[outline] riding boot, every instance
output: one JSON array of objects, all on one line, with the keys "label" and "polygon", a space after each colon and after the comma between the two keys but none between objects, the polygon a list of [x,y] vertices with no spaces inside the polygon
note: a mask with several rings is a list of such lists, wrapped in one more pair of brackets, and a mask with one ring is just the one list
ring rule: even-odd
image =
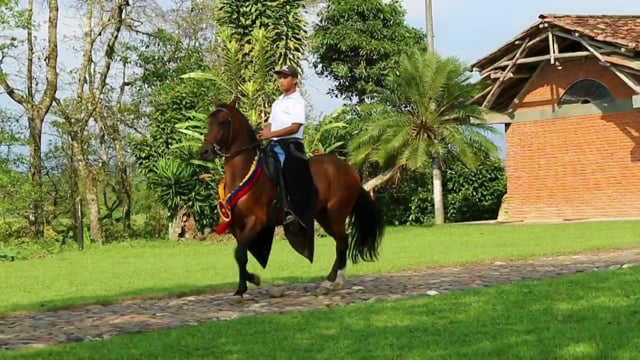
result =
[{"label": "riding boot", "polygon": [[279,174],[280,190],[282,198],[283,204],[282,203],[283,209],[283,226],[287,225],[295,221],[306,230],[306,226],[300,218],[291,210],[290,203],[284,179],[283,169],[282,165],[279,169]]}]

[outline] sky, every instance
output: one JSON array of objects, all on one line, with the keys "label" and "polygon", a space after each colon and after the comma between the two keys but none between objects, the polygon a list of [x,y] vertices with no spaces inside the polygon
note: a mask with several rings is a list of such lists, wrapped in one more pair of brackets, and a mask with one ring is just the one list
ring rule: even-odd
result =
[{"label": "sky", "polygon": [[[441,56],[455,56],[467,63],[471,63],[488,54],[498,48],[538,20],[538,14],[554,13],[590,15],[611,14],[640,14],[640,1],[630,0],[460,0],[432,0],[434,25],[435,49]],[[305,72],[304,86],[309,95],[312,107],[319,116],[325,115],[342,105],[342,100],[333,98],[326,94],[331,84],[326,80],[318,78],[308,67]],[[425,0],[403,0],[402,3],[407,11],[406,20],[410,26],[425,29]],[[68,64],[76,62],[79,55],[66,47],[61,49],[60,60],[62,67],[69,68]],[[73,24],[73,19],[62,17],[61,28],[63,32],[76,30],[78,26],[63,26]],[[0,106],[13,105],[6,95],[0,93]],[[495,139],[499,146],[503,146],[503,139]]]}]

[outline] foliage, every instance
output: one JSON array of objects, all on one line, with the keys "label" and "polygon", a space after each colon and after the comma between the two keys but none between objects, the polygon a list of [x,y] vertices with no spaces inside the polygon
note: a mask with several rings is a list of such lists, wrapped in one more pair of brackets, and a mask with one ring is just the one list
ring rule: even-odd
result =
[{"label": "foliage", "polygon": [[503,162],[497,158],[486,158],[475,169],[471,169],[458,162],[452,163],[444,175],[445,194],[445,206],[448,221],[457,222],[496,219],[503,197],[506,192],[506,176]]},{"label": "foliage", "polygon": [[497,132],[494,128],[484,123],[484,111],[481,107],[468,103],[478,92],[477,85],[469,82],[470,75],[457,58],[441,59],[438,55],[415,50],[402,57],[396,73],[389,76],[385,87],[376,97],[376,102],[369,106],[367,114],[369,118],[362,134],[354,139],[350,146],[351,159],[356,164],[362,164],[368,161],[376,162],[386,168],[399,166],[411,169],[423,169],[430,166],[433,153],[441,159],[450,158],[460,159],[467,167],[475,167],[481,156],[497,154],[497,147],[486,135]]},{"label": "foliage", "polygon": [[[441,58],[436,54],[415,49],[402,56],[395,73],[388,77],[384,89],[380,89],[370,104],[360,106],[366,119],[364,130],[349,145],[350,160],[358,166],[375,163],[385,173],[413,170],[423,171],[430,168],[436,159],[437,170],[442,170],[442,163],[459,161],[472,170],[482,159],[497,155],[497,147],[486,135],[498,133],[496,129],[486,124],[484,118],[484,109],[470,102],[479,92],[478,86],[470,82],[470,74],[457,58]],[[444,221],[445,213],[435,219]],[[434,202],[441,202],[443,198],[433,198]]]},{"label": "foliage", "polygon": [[0,262],[7,261],[15,261],[18,255],[18,251],[14,248],[10,248],[0,247]]},{"label": "foliage", "polygon": [[234,40],[240,47],[240,52],[245,63],[262,59],[255,56],[256,38],[256,30],[260,28],[267,37],[265,50],[271,54],[268,58],[272,62],[270,70],[287,64],[295,66],[300,69],[300,58],[305,54],[306,30],[307,23],[301,11],[305,2],[304,0],[219,0],[219,16],[217,20],[219,27],[231,31],[226,37]]},{"label": "foliage", "polygon": [[0,220],[7,217],[12,218],[24,218],[30,203],[34,189],[33,189],[29,180],[28,174],[15,169],[16,161],[9,161],[6,159],[0,159],[0,189],[3,189],[0,193]]},{"label": "foliage", "polygon": [[216,201],[217,197],[215,184],[200,180],[201,172],[197,166],[188,162],[183,158],[165,158],[159,160],[154,167],[154,177],[149,179],[149,185],[157,191],[157,196],[160,202],[168,209],[170,209],[172,217],[176,215],[178,209],[186,209],[190,212],[195,215],[200,231],[203,231],[206,226],[213,227],[217,222],[217,214]]},{"label": "foliage", "polygon": [[428,181],[429,177],[422,171],[405,171],[402,176],[387,184],[375,189],[375,198],[383,212],[384,220],[391,225],[429,225],[433,223],[432,183]]},{"label": "foliage", "polygon": [[300,69],[300,59],[303,55],[306,38],[305,21],[302,15],[303,0],[285,0],[253,1],[223,0],[220,4],[220,14],[218,20],[218,41],[216,48],[218,64],[206,72],[195,72],[185,75],[185,77],[202,79],[216,84],[219,91],[216,95],[223,101],[229,101],[235,94],[241,98],[238,107],[247,117],[253,126],[259,126],[267,117],[273,101],[280,94],[274,78],[273,71],[285,64],[293,65]]},{"label": "foliage", "polygon": [[[201,71],[209,68],[203,53],[198,47],[183,44],[179,38],[163,31],[157,31],[154,35],[143,42],[135,57],[143,70],[138,86],[138,97],[148,93],[149,110],[148,115],[147,136],[136,138],[132,145],[132,151],[136,161],[136,167],[146,178],[153,197],[168,209],[168,217],[173,218],[180,210],[185,209],[194,214],[201,230],[215,220],[216,199],[211,187],[203,188],[205,184],[197,179],[203,168],[191,162],[198,155],[193,143],[185,144],[185,135],[177,130],[178,125],[195,119],[190,113],[208,113],[211,109],[212,94],[220,92],[215,83],[203,83],[190,79],[181,79],[180,76],[188,72]],[[159,230],[155,225],[148,230],[157,235]],[[161,214],[157,212],[149,215],[156,221]]]},{"label": "foliage", "polygon": [[216,89],[210,84],[204,84],[193,81],[180,79],[181,75],[188,72],[202,70],[208,67],[204,60],[204,54],[197,48],[184,45],[180,39],[163,31],[158,31],[139,45],[139,50],[135,53],[136,63],[143,70],[137,84],[137,96],[145,96],[148,100],[149,110],[147,114],[147,123],[148,135],[135,140],[132,145],[132,150],[138,169],[144,174],[153,175],[153,164],[160,158],[164,157],[172,146],[181,142],[182,136],[174,130],[176,125],[186,120],[185,111],[199,111],[204,112],[211,109],[211,98]]},{"label": "foliage", "polygon": [[0,190],[0,235],[0,241],[29,236],[30,230],[26,218],[28,209],[33,197],[34,191],[29,176],[25,170],[28,166],[28,159],[22,150],[28,144],[23,129],[18,122],[17,117],[9,112],[0,110]]},{"label": "foliage", "polygon": [[360,114],[360,107],[352,105],[345,105],[326,116],[322,121],[328,125],[333,124],[342,124],[338,126],[331,126],[326,129],[319,135],[319,142],[335,147],[332,152],[337,156],[346,159],[348,156],[347,147],[354,137],[362,131],[364,122]]},{"label": "foliage", "polygon": [[304,146],[309,156],[322,153],[332,153],[340,157],[340,149],[346,146],[346,142],[342,139],[336,138],[336,134],[344,133],[348,129],[348,124],[342,120],[344,109],[340,108],[325,116],[319,123],[310,123],[305,126]]},{"label": "foliage", "polygon": [[132,58],[126,61],[135,61],[135,65],[143,69],[136,85],[145,89],[153,90],[159,86],[169,82],[171,86],[181,82],[178,76],[192,71],[205,69],[208,67],[203,50],[199,47],[184,43],[181,38],[173,34],[162,29],[158,29],[147,37],[135,43],[126,44]]},{"label": "foliage", "polygon": [[[194,72],[184,75],[183,78],[204,80],[204,83],[211,84],[218,90],[215,94],[221,101],[229,101],[234,96],[238,95],[241,99],[237,107],[245,114],[253,126],[258,126],[266,118],[272,103],[279,93],[274,80],[273,71],[276,66],[271,48],[270,37],[266,30],[257,27],[252,34],[251,43],[243,44],[234,38],[230,29],[223,28],[219,30],[219,41],[217,49],[220,53],[221,62],[215,67],[206,72]],[[248,51],[249,57],[245,55]]]},{"label": "foliage", "polygon": [[332,95],[342,97],[348,100],[356,100],[360,103],[364,101],[366,96],[378,88],[384,87],[384,81],[395,69],[399,56],[412,48],[424,48],[424,36],[422,32],[405,24],[404,17],[405,13],[399,0],[386,1],[380,0],[329,0],[326,5],[319,13],[319,18],[313,27],[313,32],[310,38],[310,50],[313,56],[313,65],[317,74],[331,80],[334,84],[330,91]]},{"label": "foliage", "polygon": [[[467,167],[459,161],[452,161],[446,171],[443,178],[445,208],[447,209],[446,218],[447,222],[458,222],[496,219],[501,204],[502,198],[506,191],[506,178],[504,166],[501,159],[494,157],[484,159],[473,169]],[[432,183],[429,174],[425,171],[417,171],[405,170],[396,182],[391,182],[375,190],[376,199],[380,204],[387,222],[394,225],[427,225],[433,223],[434,217]]]},{"label": "foliage", "polygon": [[[9,51],[16,48],[22,44],[23,40],[16,36],[15,30],[26,30],[29,25],[27,10],[19,8],[19,0],[0,0],[0,59],[5,59],[7,56]],[[0,67],[0,76],[6,75]]]}]

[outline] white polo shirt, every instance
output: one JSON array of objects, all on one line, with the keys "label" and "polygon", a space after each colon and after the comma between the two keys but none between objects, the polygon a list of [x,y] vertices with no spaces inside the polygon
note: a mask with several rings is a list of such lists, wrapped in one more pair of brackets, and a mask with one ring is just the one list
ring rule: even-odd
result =
[{"label": "white polo shirt", "polygon": [[297,89],[296,91],[288,95],[281,95],[272,105],[269,121],[272,131],[276,131],[287,127],[295,123],[303,124],[295,134],[287,136],[274,138],[274,139],[287,138],[296,138],[301,139],[303,135],[304,125],[306,122],[305,101]]}]

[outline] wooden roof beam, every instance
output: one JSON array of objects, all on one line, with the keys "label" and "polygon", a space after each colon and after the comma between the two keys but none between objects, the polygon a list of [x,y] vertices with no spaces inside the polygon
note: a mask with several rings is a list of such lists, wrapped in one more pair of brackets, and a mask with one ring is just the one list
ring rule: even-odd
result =
[{"label": "wooden roof beam", "polygon": [[555,29],[557,30],[552,30],[553,34],[557,36],[563,37],[569,39],[579,42],[585,42],[600,51],[613,52],[623,55],[629,56],[629,51],[625,49],[605,44],[582,37],[579,33],[570,34],[566,32],[562,31]]},{"label": "wooden roof beam", "polygon": [[586,48],[593,53],[594,56],[603,64],[608,67],[624,82],[632,89],[637,93],[635,94],[640,94],[640,86],[635,79],[628,74],[622,71],[616,66],[608,62],[601,53],[590,44],[583,38],[579,36],[575,38]]},{"label": "wooden roof beam", "polygon": [[482,105],[482,106],[486,108],[490,107],[495,100],[499,93],[501,89],[507,74],[511,72],[516,63],[524,53],[527,48],[529,44],[529,37],[523,43],[511,62],[507,67],[502,75],[495,84],[494,84]]},{"label": "wooden roof beam", "polygon": [[[515,50],[504,57],[492,65],[485,69],[480,72],[480,75],[483,75],[498,67],[508,65],[507,61],[512,60],[520,50],[522,47]],[[535,38],[527,43],[527,48],[528,48],[542,40],[548,37],[547,33],[540,35]],[[480,71],[477,68],[473,71]]]},{"label": "wooden roof beam", "polygon": [[[558,53],[553,56],[554,60],[561,59],[580,58],[578,57],[592,56],[592,53],[589,51],[578,51],[580,52],[562,53]],[[519,59],[514,62],[517,64],[534,63],[549,60],[553,57],[549,54],[550,55],[544,55],[525,58]],[[510,60],[499,65],[506,65],[510,64],[515,61]]]},{"label": "wooden roof beam", "polygon": [[[506,75],[506,79],[516,79],[527,78],[532,75],[530,74],[532,73],[524,73],[516,74],[513,72],[511,72]],[[505,73],[502,71],[496,71],[490,73],[490,78],[493,79],[500,78]]]},{"label": "wooden roof beam", "polygon": [[[602,57],[607,61],[607,62],[623,66],[630,69],[635,70],[635,72],[640,72],[640,61],[627,58],[622,58],[615,56],[608,56],[606,55]],[[632,72],[634,71],[630,71],[628,72]]]},{"label": "wooden roof beam", "polygon": [[551,29],[549,29],[548,34],[549,49],[550,59],[550,64],[553,64],[552,65],[556,63],[555,58],[556,56],[559,52],[559,47],[556,38]]}]

